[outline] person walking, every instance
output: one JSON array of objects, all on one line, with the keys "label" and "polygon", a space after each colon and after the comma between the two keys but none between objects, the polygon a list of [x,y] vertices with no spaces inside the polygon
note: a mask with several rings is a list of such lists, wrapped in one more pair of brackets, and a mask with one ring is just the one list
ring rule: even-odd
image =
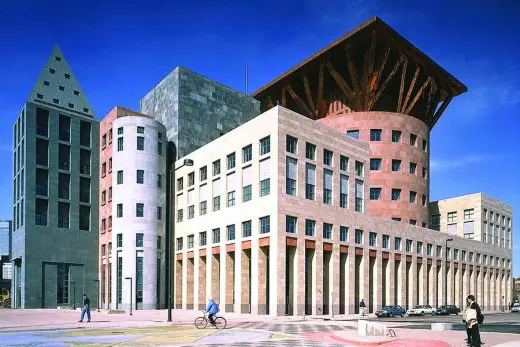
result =
[{"label": "person walking", "polygon": [[209,313],[208,318],[211,324],[214,325],[215,325],[215,316],[219,311],[218,305],[216,303],[213,298],[210,298],[208,303],[206,311]]},{"label": "person walking", "polygon": [[[471,345],[471,330],[466,324],[466,328],[467,338],[466,340],[468,345]],[[470,308],[468,302],[464,311],[464,312],[462,321],[465,325],[467,320],[466,314],[468,309]]]},{"label": "person walking", "polygon": [[87,322],[90,322],[91,320],[90,307],[90,302],[88,297],[86,293],[84,294],[83,295],[83,306],[79,322],[83,322],[84,316],[86,312],[88,320]]},{"label": "person walking", "polygon": [[482,324],[484,319],[479,305],[476,303],[474,295],[469,295],[466,300],[468,307],[465,312],[464,320],[466,321],[466,326],[470,333],[469,337],[468,344],[473,347],[481,347],[481,342],[479,330],[479,324]]},{"label": "person walking", "polygon": [[364,298],[363,300],[362,298],[359,304],[359,311],[362,316],[364,316],[365,315],[366,305],[364,302]]}]

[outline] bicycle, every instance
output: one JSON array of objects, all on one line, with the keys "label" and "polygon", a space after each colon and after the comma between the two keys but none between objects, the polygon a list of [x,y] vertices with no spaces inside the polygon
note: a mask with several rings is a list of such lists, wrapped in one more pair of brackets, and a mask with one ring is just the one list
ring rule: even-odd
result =
[{"label": "bicycle", "polygon": [[[205,329],[209,323],[211,324],[207,315],[208,312],[205,310],[200,311],[203,312],[203,316],[199,317],[196,318],[194,323],[196,328],[201,329]],[[226,319],[220,316],[215,316],[214,321],[215,323],[211,325],[214,325],[216,329],[225,329],[227,325],[227,323]]]}]

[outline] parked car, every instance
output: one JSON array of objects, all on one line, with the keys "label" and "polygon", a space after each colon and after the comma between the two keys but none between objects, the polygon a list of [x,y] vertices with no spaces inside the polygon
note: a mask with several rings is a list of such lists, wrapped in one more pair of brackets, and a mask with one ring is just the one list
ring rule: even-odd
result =
[{"label": "parked car", "polygon": [[408,310],[407,314],[410,315],[422,315],[426,314],[431,315],[435,315],[437,310],[430,305],[417,305],[412,308],[413,309]]},{"label": "parked car", "polygon": [[453,305],[446,305],[448,306],[441,305],[443,306],[439,306],[436,311],[438,315],[447,315],[454,314],[458,315],[461,311],[457,306]]},{"label": "parked car", "polygon": [[512,308],[511,311],[513,313],[520,313],[520,303],[515,303]]},{"label": "parked car", "polygon": [[405,309],[398,305],[395,305],[391,306],[386,306],[376,311],[375,314],[378,317],[388,317],[399,316],[403,317],[405,315],[406,311]]}]

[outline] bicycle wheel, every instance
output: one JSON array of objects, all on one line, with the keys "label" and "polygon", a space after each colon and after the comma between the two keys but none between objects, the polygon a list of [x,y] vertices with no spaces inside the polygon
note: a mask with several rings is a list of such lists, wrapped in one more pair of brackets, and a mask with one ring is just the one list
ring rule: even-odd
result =
[{"label": "bicycle wheel", "polygon": [[225,329],[227,325],[227,322],[225,318],[221,317],[216,317],[215,322],[215,327],[218,329]]},{"label": "bicycle wheel", "polygon": [[206,327],[208,323],[207,319],[204,317],[198,317],[197,319],[196,317],[195,324],[194,322],[196,328],[201,329],[207,328]]}]

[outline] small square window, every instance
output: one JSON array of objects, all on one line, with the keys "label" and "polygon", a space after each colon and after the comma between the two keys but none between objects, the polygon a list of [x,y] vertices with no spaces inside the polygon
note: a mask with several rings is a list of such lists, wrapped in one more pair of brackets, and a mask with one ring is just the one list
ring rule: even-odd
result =
[{"label": "small square window", "polygon": [[370,141],[381,141],[381,137],[382,131],[381,129],[371,129],[370,132]]},{"label": "small square window", "polygon": [[38,93],[37,96],[38,99],[43,99],[43,95]]},{"label": "small square window", "polygon": [[70,108],[74,109],[75,107],[76,106],[72,103],[68,103],[69,108]]},{"label": "small square window", "polygon": [[59,99],[53,98],[53,102],[56,104],[59,104],[60,103]]},{"label": "small square window", "polygon": [[370,188],[370,200],[380,200],[381,196],[381,192],[382,188]]},{"label": "small square window", "polygon": [[55,56],[55,60],[57,61],[61,61],[63,59],[61,57]]},{"label": "small square window", "polygon": [[400,170],[401,164],[401,160],[395,159],[393,159],[392,162],[392,171],[395,172],[399,172]]},{"label": "small square window", "polygon": [[55,72],[55,69],[50,68],[49,71],[51,74],[55,74],[56,70]]},{"label": "small square window", "polygon": [[66,90],[65,89],[65,87],[63,86],[59,86],[59,90],[62,91]]},{"label": "small square window", "polygon": [[80,92],[76,90],[74,90],[74,95],[79,96],[80,94]]},{"label": "small square window", "polygon": [[70,74],[65,73],[64,75],[66,79],[70,79],[71,75],[70,77]]},{"label": "small square window", "polygon": [[140,126],[137,126],[137,133],[144,134],[144,127]]},{"label": "small square window", "polygon": [[402,132],[397,130],[392,130],[392,142],[397,143],[401,142],[401,136]]},{"label": "small square window", "polygon": [[83,108],[83,112],[88,113],[89,111],[89,109],[87,108]]},{"label": "small square window", "polygon": [[43,82],[44,86],[48,86],[51,84],[47,81],[45,81]]},{"label": "small square window", "polygon": [[393,201],[399,201],[400,199],[401,189],[397,189],[393,188],[391,192],[391,197]]},{"label": "small square window", "polygon": [[382,159],[380,158],[371,158],[370,161],[370,170],[373,171],[377,171],[381,170],[381,165]]}]

